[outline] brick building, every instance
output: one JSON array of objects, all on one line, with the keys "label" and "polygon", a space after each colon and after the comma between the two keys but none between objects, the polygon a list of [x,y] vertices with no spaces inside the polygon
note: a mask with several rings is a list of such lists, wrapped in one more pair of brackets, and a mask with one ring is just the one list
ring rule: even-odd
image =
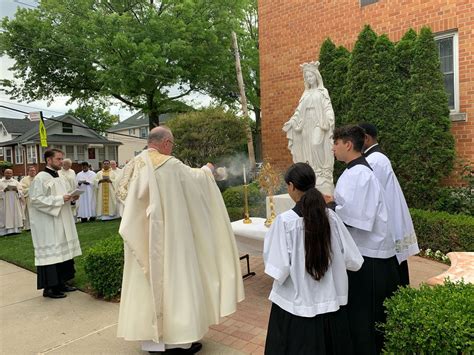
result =
[{"label": "brick building", "polygon": [[452,131],[455,136],[457,155],[474,161],[474,2],[470,0],[308,0],[258,0],[259,19],[262,131],[263,156],[274,162],[278,168],[285,169],[291,162],[291,155],[287,148],[287,141],[281,127],[293,114],[304,88],[302,75],[299,65],[317,59],[322,42],[328,37],[337,45],[342,45],[351,50],[360,32],[365,24],[369,24],[377,34],[386,33],[392,41],[399,41],[410,27],[418,32],[422,26],[429,26],[434,33],[440,49],[442,67],[450,101]]}]

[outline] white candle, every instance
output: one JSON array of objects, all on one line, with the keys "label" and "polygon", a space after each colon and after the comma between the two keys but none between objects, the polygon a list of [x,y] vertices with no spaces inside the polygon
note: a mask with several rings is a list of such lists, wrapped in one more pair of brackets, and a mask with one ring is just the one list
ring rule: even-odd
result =
[{"label": "white candle", "polygon": [[248,184],[247,183],[246,178],[246,172],[245,165],[243,165],[243,173],[244,185]]}]

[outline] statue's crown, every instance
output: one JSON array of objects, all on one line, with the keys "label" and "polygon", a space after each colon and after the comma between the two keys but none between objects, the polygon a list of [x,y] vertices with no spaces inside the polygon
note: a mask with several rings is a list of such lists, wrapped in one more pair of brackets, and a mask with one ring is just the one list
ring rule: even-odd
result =
[{"label": "statue's crown", "polygon": [[303,72],[309,71],[314,72],[318,71],[318,70],[320,63],[319,61],[317,61],[313,62],[305,63],[299,66],[301,67]]}]

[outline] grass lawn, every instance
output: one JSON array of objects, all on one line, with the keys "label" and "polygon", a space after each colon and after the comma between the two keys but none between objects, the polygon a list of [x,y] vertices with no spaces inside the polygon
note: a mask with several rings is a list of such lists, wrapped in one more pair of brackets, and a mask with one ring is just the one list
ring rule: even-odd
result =
[{"label": "grass lawn", "polygon": [[[32,271],[36,271],[34,263],[34,251],[30,232],[24,232],[18,235],[0,237],[0,259],[17,265]],[[102,221],[82,223],[76,224],[83,255],[90,248],[103,239],[118,233],[120,220],[113,220],[111,221]],[[75,257],[76,276],[74,280],[74,284],[84,291],[87,285],[83,262],[83,256]]]}]

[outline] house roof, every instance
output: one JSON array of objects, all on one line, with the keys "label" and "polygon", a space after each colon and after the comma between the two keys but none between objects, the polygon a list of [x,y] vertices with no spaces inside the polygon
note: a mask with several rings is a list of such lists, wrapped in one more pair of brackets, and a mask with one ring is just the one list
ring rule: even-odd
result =
[{"label": "house roof", "polygon": [[32,122],[27,118],[22,119],[8,118],[0,117],[0,121],[4,126],[6,129],[8,133],[23,133],[29,130],[34,127],[38,127],[36,122]]},{"label": "house roof", "polygon": [[[113,144],[122,144],[121,142],[111,141],[97,133],[80,121],[74,117],[66,114],[61,116],[55,117],[46,121],[45,124],[46,129],[58,123],[66,120],[75,122],[73,124],[86,128],[91,132],[92,136],[74,135],[64,135],[58,134],[48,135],[48,142],[55,143],[73,143],[96,144],[104,144],[108,145]],[[29,142],[40,142],[38,123],[36,122],[32,122],[32,127],[23,132],[17,132],[19,133],[24,133],[10,141],[1,142],[0,146],[7,146],[15,144],[19,144]],[[26,124],[22,128],[28,128]],[[14,118],[9,120],[15,120]]]},{"label": "house roof", "polygon": [[[115,125],[108,129],[109,132],[114,132],[144,126],[149,126],[149,119],[147,114],[144,114],[141,110],[133,115],[121,122]],[[160,123],[165,122],[175,115],[167,112],[166,114],[160,114],[159,119]]]}]

